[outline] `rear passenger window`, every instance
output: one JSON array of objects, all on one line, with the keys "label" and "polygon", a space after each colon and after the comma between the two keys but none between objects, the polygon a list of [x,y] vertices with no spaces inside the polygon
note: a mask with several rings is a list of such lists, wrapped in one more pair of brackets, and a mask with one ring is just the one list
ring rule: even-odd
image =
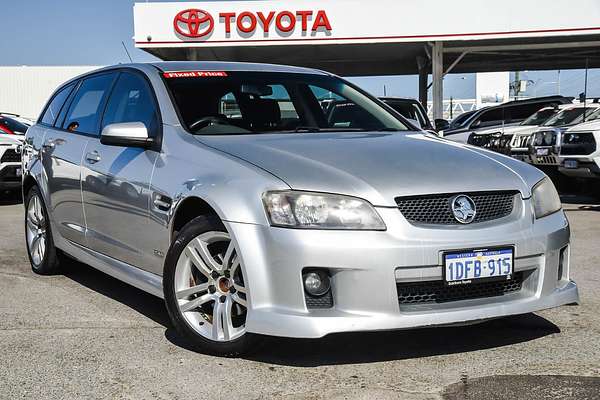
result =
[{"label": "rear passenger window", "polygon": [[71,104],[64,123],[62,127],[70,131],[92,134],[98,134],[100,114],[107,97],[109,89],[114,78],[114,74],[104,74],[85,79],[78,90]]},{"label": "rear passenger window", "polygon": [[47,107],[40,121],[43,124],[52,126],[55,122],[57,117],[67,98],[73,89],[76,84],[72,83],[59,91],[53,98]]},{"label": "rear passenger window", "polygon": [[131,73],[121,73],[116,83],[106,107],[102,127],[115,123],[138,122],[144,123],[150,135],[155,134],[158,126],[158,117],[152,93],[148,83],[141,76]]}]

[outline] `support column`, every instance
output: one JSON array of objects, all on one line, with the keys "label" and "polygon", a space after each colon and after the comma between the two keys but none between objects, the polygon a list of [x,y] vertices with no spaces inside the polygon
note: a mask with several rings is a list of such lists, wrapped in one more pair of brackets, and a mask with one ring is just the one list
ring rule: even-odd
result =
[{"label": "support column", "polygon": [[428,77],[430,65],[429,61],[426,57],[420,56],[417,59],[417,63],[419,74],[419,101],[427,111],[428,93]]},{"label": "support column", "polygon": [[443,42],[434,42],[432,49],[432,66],[433,84],[432,88],[433,110],[433,119],[443,119]]}]

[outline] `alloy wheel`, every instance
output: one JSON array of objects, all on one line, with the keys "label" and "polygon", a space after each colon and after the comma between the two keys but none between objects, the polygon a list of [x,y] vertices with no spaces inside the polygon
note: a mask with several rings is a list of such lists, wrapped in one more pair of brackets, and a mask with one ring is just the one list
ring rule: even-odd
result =
[{"label": "alloy wheel", "polygon": [[47,233],[46,219],[43,212],[42,203],[38,195],[36,194],[31,197],[27,207],[26,220],[26,232],[28,248],[33,263],[38,266],[43,262],[46,251]]},{"label": "alloy wheel", "polygon": [[235,246],[228,233],[217,231],[210,231],[196,237],[189,242],[179,257],[176,267],[174,279],[175,293],[180,313],[191,327],[202,336],[210,340],[218,342],[226,342],[234,340],[242,336],[245,332],[245,325],[247,310],[247,292],[238,255]]}]

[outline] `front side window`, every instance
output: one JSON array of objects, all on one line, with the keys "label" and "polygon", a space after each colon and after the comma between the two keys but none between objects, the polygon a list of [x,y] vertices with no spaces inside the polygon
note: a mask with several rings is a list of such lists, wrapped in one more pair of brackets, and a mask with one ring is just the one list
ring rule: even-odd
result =
[{"label": "front side window", "polygon": [[52,126],[55,122],[67,98],[73,89],[76,84],[72,83],[59,91],[53,98],[45,110],[41,118],[40,122],[43,124]]},{"label": "front side window", "polygon": [[195,134],[209,135],[310,132],[323,131],[352,131],[407,130],[406,126],[397,118],[371,99],[338,78],[323,75],[255,72],[226,72],[215,76],[164,78],[188,130]]},{"label": "front side window", "polygon": [[66,117],[62,127],[70,131],[91,134],[98,134],[100,114],[105,103],[111,85],[114,78],[114,74],[101,74],[103,75],[94,76],[85,79],[80,86],[70,106]]},{"label": "front side window", "polygon": [[102,127],[113,123],[142,122],[146,127],[150,135],[155,134],[158,122],[158,117],[152,92],[144,78],[136,74],[130,73],[121,73],[118,78],[113,89],[107,104],[102,123]]}]

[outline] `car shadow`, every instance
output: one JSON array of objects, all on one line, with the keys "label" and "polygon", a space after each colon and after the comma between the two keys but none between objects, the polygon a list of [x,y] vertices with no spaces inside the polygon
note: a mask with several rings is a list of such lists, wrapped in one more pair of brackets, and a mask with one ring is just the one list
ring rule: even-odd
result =
[{"label": "car shadow", "polygon": [[21,204],[23,202],[22,197],[22,195],[20,191],[0,191],[0,206],[4,206]]},{"label": "car shadow", "polygon": [[508,317],[474,325],[451,327],[443,327],[396,331],[334,334],[318,340],[277,338],[269,337],[256,353],[248,357],[251,360],[273,364],[300,367],[311,367],[327,365],[354,364],[409,359],[469,352],[521,343],[561,332],[557,325],[535,314],[524,315]]},{"label": "car shadow", "polygon": [[172,328],[163,300],[114,278],[85,264],[69,259],[61,265],[63,269],[63,275],[68,278],[104,296],[112,299],[127,306],[168,329]]},{"label": "car shadow", "polygon": [[[260,346],[244,358],[252,361],[285,366],[308,367],[328,365],[353,364],[398,360],[468,352],[511,345],[533,340],[561,332],[557,325],[535,314],[524,314],[490,321],[475,325],[398,331],[369,332],[333,334],[320,339],[295,339],[264,336]],[[166,328],[164,335],[166,339],[177,346],[190,351],[196,351],[193,345],[178,333],[171,324],[163,300],[133,287],[77,261],[69,260],[64,267],[64,276],[92,290],[127,306]]]},{"label": "car shadow", "polygon": [[565,211],[569,212],[578,211],[600,211],[600,200],[593,197],[581,195],[573,194],[561,194],[561,202],[563,203]]}]

